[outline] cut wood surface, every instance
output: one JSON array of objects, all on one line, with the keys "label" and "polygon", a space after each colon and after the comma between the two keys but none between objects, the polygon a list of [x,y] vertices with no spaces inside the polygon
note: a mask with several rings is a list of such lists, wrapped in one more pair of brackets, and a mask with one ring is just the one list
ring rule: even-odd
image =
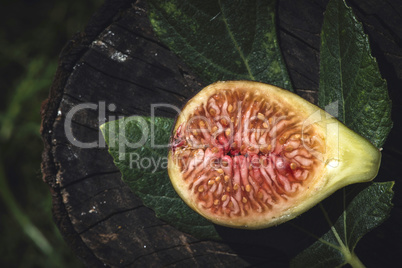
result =
[{"label": "cut wood surface", "polygon": [[[66,241],[88,267],[107,266],[118,267],[127,266],[232,267],[259,266],[287,267],[290,258],[315,241],[289,224],[259,231],[236,230],[217,226],[223,241],[203,241],[181,232],[155,217],[154,212],[143,204],[122,181],[120,172],[113,163],[99,131],[99,124],[119,116],[150,115],[151,104],[167,103],[180,107],[205,85],[186,65],[155,37],[146,14],[146,5],[145,1],[109,0],[94,15],[83,32],[75,36],[65,47],[60,56],[59,66],[48,98],[42,108],[42,134],[44,145],[42,169],[44,181],[49,185],[53,198],[53,212],[55,221]],[[369,0],[365,1],[348,1],[369,35],[374,55],[378,60],[383,77],[387,79],[393,106],[393,118],[395,126],[383,151],[384,166],[377,180],[397,180],[399,174],[394,167],[392,158],[398,156],[398,151],[391,148],[400,148],[401,125],[402,45],[402,9],[400,1]],[[315,101],[315,92],[319,86],[319,60],[320,32],[327,0],[281,0],[277,6],[277,20],[280,45],[294,86],[299,94],[311,101]],[[390,218],[384,225],[367,235],[357,247],[364,263],[388,266],[398,259],[397,248],[401,249],[401,200],[398,194],[401,186],[395,185],[396,196],[394,200],[395,207]],[[309,220],[298,219],[298,224],[320,235],[329,229],[322,217],[312,224],[311,216]],[[160,110],[157,115],[169,117],[177,116],[172,110]],[[77,142],[95,145],[88,148],[77,147]]]}]

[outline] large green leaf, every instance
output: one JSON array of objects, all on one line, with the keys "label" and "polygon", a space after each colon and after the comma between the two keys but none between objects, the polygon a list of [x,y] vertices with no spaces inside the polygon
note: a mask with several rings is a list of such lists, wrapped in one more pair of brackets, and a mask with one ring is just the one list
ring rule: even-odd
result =
[{"label": "large green leaf", "polygon": [[272,84],[291,90],[291,83],[285,66],[283,62],[280,49],[277,41],[275,21],[275,0],[240,1],[224,0],[175,0],[169,1],[149,0],[149,16],[155,31],[164,44],[183,59],[190,67],[209,84],[218,80],[255,80]]},{"label": "large green leaf", "polygon": [[[362,236],[382,223],[389,215],[392,205],[391,201],[393,196],[392,189],[394,182],[387,182],[385,183],[374,183],[357,195],[352,201],[347,208],[334,224],[331,224],[331,230],[326,233],[315,243],[295,257],[292,261],[292,267],[337,267],[348,263],[355,267],[362,267],[360,261],[354,253],[355,246]],[[324,212],[325,216],[328,217],[325,211]]]},{"label": "large green leaf", "polygon": [[387,136],[392,127],[391,115],[391,104],[388,94],[386,81],[382,79],[376,60],[372,57],[368,37],[364,32],[361,23],[357,21],[352,11],[343,0],[332,0],[327,4],[321,35],[320,66],[320,77],[319,106],[324,107],[347,126],[368,139],[377,147],[381,147],[384,143]]},{"label": "large green leaf", "polygon": [[[258,80],[291,89],[289,79],[277,44],[274,21],[274,11],[275,1],[193,1],[175,0],[169,1],[149,0],[150,18],[156,32],[164,43],[177,54],[207,82],[212,82],[217,80],[238,79]],[[381,78],[376,62],[370,54],[370,48],[361,26],[354,17],[350,9],[341,0],[331,0],[326,13],[322,34],[320,89],[319,101],[321,106],[325,107],[347,125],[369,139],[378,147],[382,145],[392,125],[390,118],[390,104],[385,81]],[[220,239],[213,225],[186,206],[176,193],[171,185],[166,169],[168,147],[156,148],[154,144],[167,144],[173,123],[172,119],[156,118],[154,123],[150,118],[137,116],[105,124],[101,128],[116,164],[123,174],[123,179],[144,204],[154,210],[157,216],[184,232],[190,233],[200,238]],[[313,264],[317,257],[324,264],[332,266],[354,261],[358,263],[358,258],[352,252],[358,240],[367,232],[382,222],[389,214],[392,182],[383,184],[374,184],[358,195],[341,217],[322,238],[310,248],[298,256],[293,264]],[[140,146],[132,146],[139,141],[144,144]]]},{"label": "large green leaf", "polygon": [[[386,81],[382,79],[376,60],[372,57],[368,38],[365,34],[362,26],[355,17],[352,11],[343,0],[330,0],[325,13],[321,36],[319,105],[335,116],[346,125],[368,139],[378,147],[382,146],[392,126],[390,115],[391,111],[391,104],[388,94]],[[380,224],[387,218],[392,207],[391,201],[393,194],[392,190],[393,182],[375,183],[357,195],[340,217],[327,233],[320,238],[315,243],[292,260],[292,267],[338,267],[348,263],[354,267],[364,267],[354,252],[354,248],[361,237]],[[327,213],[322,206],[324,214],[329,221]]]},{"label": "large green leaf", "polygon": [[144,205],[154,210],[157,217],[167,222],[178,229],[191,234],[201,239],[220,239],[216,231],[214,225],[188,207],[176,193],[171,184],[167,171],[167,166],[168,144],[170,137],[170,133],[173,126],[174,120],[167,118],[155,118],[152,120],[148,117],[134,116],[124,119],[117,120],[102,125],[101,129],[109,148],[109,152],[112,156],[116,165],[122,173],[122,178],[136,195],[143,201]]}]

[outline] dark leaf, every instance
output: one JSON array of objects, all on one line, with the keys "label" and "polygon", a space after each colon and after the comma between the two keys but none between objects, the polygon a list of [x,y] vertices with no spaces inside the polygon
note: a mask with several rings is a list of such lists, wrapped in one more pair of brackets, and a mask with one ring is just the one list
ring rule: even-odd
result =
[{"label": "dark leaf", "polygon": [[350,128],[368,139],[379,148],[383,145],[392,127],[391,114],[391,102],[388,95],[386,80],[382,79],[376,59],[372,57],[368,37],[364,32],[361,23],[357,21],[352,11],[343,0],[330,0],[325,13],[321,36],[320,65],[320,77],[319,106],[324,108]]},{"label": "dark leaf", "polygon": [[174,120],[169,118],[154,118],[154,122],[150,117],[133,116],[128,118],[107,123],[101,126],[102,132],[109,147],[109,151],[113,158],[116,165],[122,173],[122,178],[136,195],[143,201],[144,205],[154,210],[157,217],[167,222],[178,229],[191,234],[201,239],[220,239],[213,224],[208,221],[188,207],[176,193],[171,184],[167,170],[167,160],[169,139]]},{"label": "dark leaf", "polygon": [[[323,235],[319,240],[295,257],[292,261],[292,267],[334,267],[343,265],[347,263],[351,264],[353,267],[360,262],[353,251],[357,243],[361,237],[382,223],[389,215],[392,205],[391,201],[393,196],[392,188],[395,182],[388,182],[384,183],[374,183],[359,193],[352,201],[344,212],[332,226],[330,231]],[[325,210],[324,213],[327,217]]]},{"label": "dark leaf", "polygon": [[254,80],[272,84],[292,91],[289,77],[283,61],[277,39],[275,21],[275,0],[242,1],[220,0],[198,0],[194,1],[178,0],[169,1],[149,0],[149,16],[155,31],[164,44],[179,56],[209,84],[218,80]]}]

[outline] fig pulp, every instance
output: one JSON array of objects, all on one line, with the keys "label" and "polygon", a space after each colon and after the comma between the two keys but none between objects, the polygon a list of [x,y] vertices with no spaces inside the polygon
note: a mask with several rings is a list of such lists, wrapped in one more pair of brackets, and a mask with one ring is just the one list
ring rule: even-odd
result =
[{"label": "fig pulp", "polygon": [[168,162],[168,172],[172,183],[179,196],[194,210],[214,223],[231,227],[256,229],[268,227],[292,219],[310,208],[340,188],[353,183],[370,181],[375,177],[378,171],[381,156],[380,151],[364,138],[349,129],[326,112],[291,92],[263,83],[247,81],[228,81],[215,83],[204,88],[186,104],[177,120],[172,134]]}]

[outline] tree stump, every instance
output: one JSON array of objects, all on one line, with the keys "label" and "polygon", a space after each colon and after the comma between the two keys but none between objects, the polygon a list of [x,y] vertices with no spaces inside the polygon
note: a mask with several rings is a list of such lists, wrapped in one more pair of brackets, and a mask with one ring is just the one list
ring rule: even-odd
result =
[{"label": "tree stump", "polygon": [[[67,242],[87,266],[95,267],[104,265],[113,267],[130,266],[218,266],[227,267],[262,266],[287,267],[291,258],[314,241],[287,224],[261,231],[237,230],[216,226],[224,241],[203,241],[181,232],[156,218],[152,210],[144,206],[141,202],[121,180],[121,175],[115,166],[99,133],[99,124],[113,116],[149,115],[151,103],[168,103],[181,107],[185,102],[205,85],[185,64],[156,39],[146,15],[146,5],[143,1],[123,0],[108,0],[93,17],[84,31],[73,38],[62,51],[58,68],[48,99],[42,107],[42,134],[44,145],[42,169],[44,181],[49,185],[53,198],[53,212],[56,223]],[[401,145],[400,137],[401,93],[398,86],[402,84],[402,6],[395,1],[371,0],[367,1],[348,1],[369,34],[374,54],[388,83],[393,105],[393,118],[395,126],[384,149],[384,166],[377,180],[395,180],[400,175],[396,172],[398,151],[390,149]],[[314,102],[314,92],[319,87],[319,65],[320,31],[327,0],[304,1],[278,0],[277,13],[278,33],[281,47],[294,87],[313,91],[298,90],[301,95]],[[399,237],[399,249],[401,238],[401,200],[397,196],[394,200],[395,206],[391,218],[381,227],[368,234],[358,246],[358,252],[370,252],[361,259],[367,264],[391,264],[399,257],[392,241]],[[316,223],[314,227],[322,233],[328,230],[328,225]],[[158,111],[160,116],[175,117],[172,111]],[[85,143],[89,148],[77,146],[78,142]],[[401,187],[397,184],[394,189],[398,193]]]}]

